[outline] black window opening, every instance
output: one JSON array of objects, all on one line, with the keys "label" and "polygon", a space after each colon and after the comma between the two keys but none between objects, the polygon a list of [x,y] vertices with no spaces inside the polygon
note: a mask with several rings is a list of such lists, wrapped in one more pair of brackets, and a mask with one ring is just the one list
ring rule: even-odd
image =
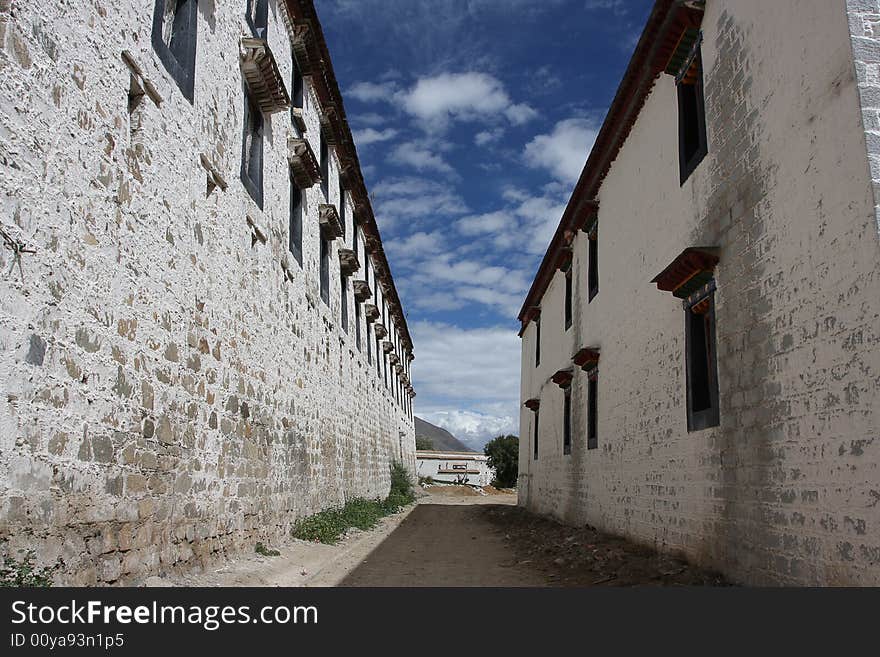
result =
[{"label": "black window opening", "polygon": [[707,154],[708,148],[706,131],[702,65],[701,55],[699,49],[688,71],[681,80],[677,82],[679,121],[680,182],[682,185]]},{"label": "black window opening", "polygon": [[571,387],[568,386],[563,389],[564,393],[563,426],[563,454],[566,455],[571,454]]},{"label": "black window opening", "polygon": [[292,103],[293,107],[302,109],[304,102],[304,78],[295,57],[293,58],[292,91]]},{"label": "black window opening", "polygon": [[346,214],[345,191],[341,178],[339,184],[339,214],[342,231],[342,237],[344,241],[346,234]]},{"label": "black window opening", "polygon": [[573,268],[570,264],[565,272],[565,304],[564,311],[565,329],[568,330],[572,324],[572,284],[573,286],[572,275]]},{"label": "black window opening", "polygon": [[597,398],[597,373],[594,369],[589,375],[587,389],[587,449],[595,449],[598,445],[598,435],[597,430],[598,424],[597,407],[598,409]]},{"label": "black window opening", "polygon": [[[371,346],[372,342],[369,335],[369,323],[366,329],[366,341],[368,364],[371,365],[372,363],[372,348]],[[358,320],[358,327],[357,334],[358,344],[360,341],[360,320]],[[360,312],[358,308],[358,317],[360,317]]]},{"label": "black window opening", "polygon": [[361,344],[361,304],[355,300],[355,325],[356,347],[360,352],[362,347]]},{"label": "black window opening", "polygon": [[244,131],[242,152],[241,175],[242,182],[250,195],[261,210],[263,206],[263,142],[264,122],[262,113],[253,103],[249,95],[245,93],[244,120]]},{"label": "black window opening", "polygon": [[689,305],[685,310],[686,338],[687,409],[688,431],[696,431],[720,425],[716,348],[714,291],[709,294]]},{"label": "black window opening", "polygon": [[245,14],[247,23],[254,37],[266,39],[266,31],[268,24],[268,0],[246,0],[246,10]]},{"label": "black window opening", "polygon": [[540,364],[541,350],[541,332],[540,319],[536,319],[535,322],[536,331],[535,342],[535,365],[537,368]]},{"label": "black window opening", "polygon": [[301,267],[303,263],[302,242],[303,210],[303,196],[302,192],[291,178],[290,185],[291,189],[290,196],[289,240],[289,250],[297,261]]},{"label": "black window opening", "polygon": [[534,426],[533,449],[533,456],[534,460],[538,460],[539,438],[539,411],[534,411]]},{"label": "black window opening", "polygon": [[376,339],[376,362],[377,376],[381,376],[382,371],[381,358],[382,358],[381,353],[381,349],[380,340],[377,334]]},{"label": "black window opening", "polygon": [[[349,321],[348,314],[348,300],[347,279],[345,275],[340,275],[340,283],[341,303],[340,310],[342,330],[347,333]],[[356,310],[359,308],[359,304],[355,303]],[[358,349],[359,347],[359,338],[358,340]],[[358,331],[358,339],[359,337],[359,329]]]},{"label": "black window opening", "polygon": [[589,235],[588,246],[588,304],[598,294],[599,288],[598,263],[598,225],[594,227]]},{"label": "black window opening", "polygon": [[328,144],[322,132],[320,138],[320,159],[321,179],[321,188],[324,195],[325,202],[329,202],[329,149]]},{"label": "black window opening", "polygon": [[156,0],[155,6],[151,39],[153,47],[162,63],[188,101],[194,103],[194,78],[198,27],[197,22],[197,0]]},{"label": "black window opening", "polygon": [[329,306],[329,273],[330,265],[329,261],[330,257],[329,253],[330,249],[328,240],[321,238],[320,243],[320,295],[325,304]]}]

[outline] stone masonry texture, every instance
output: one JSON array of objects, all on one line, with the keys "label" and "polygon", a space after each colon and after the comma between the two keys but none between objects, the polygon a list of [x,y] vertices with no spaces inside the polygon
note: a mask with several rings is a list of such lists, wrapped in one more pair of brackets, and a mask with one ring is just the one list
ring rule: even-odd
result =
[{"label": "stone masonry texture", "polygon": [[[348,204],[346,239],[331,243],[329,307],[319,295],[319,184],[305,191],[302,268],[287,251],[290,186],[286,143],[295,130],[287,111],[265,117],[263,211],[249,197],[239,178],[245,93],[239,63],[239,39],[249,33],[242,2],[199,2],[194,103],[186,100],[150,45],[154,2],[90,0],[23,3],[0,0],[0,222],[4,231],[36,253],[21,253],[20,269],[10,249],[0,249],[0,536],[5,552],[34,547],[40,564],[59,566],[57,582],[75,585],[132,584],[152,574],[196,569],[286,535],[297,519],[355,496],[383,497],[389,489],[389,465],[397,460],[414,469],[414,432],[410,412],[354,343],[354,300],[348,296],[349,334],[342,330],[338,247],[351,246],[353,208]],[[291,50],[279,2],[269,2],[268,41],[290,92]],[[130,70],[121,56],[126,50],[163,100],[158,107],[147,95],[135,113],[129,113]],[[308,78],[305,87],[306,138],[319,153],[319,101]],[[208,192],[201,154],[205,153],[229,186]],[[339,206],[338,164],[334,156],[330,167],[329,202]]]},{"label": "stone masonry texture", "polygon": [[[538,459],[532,457],[535,413],[521,408],[520,503],[531,509],[626,536],[721,571],[737,582],[768,585],[880,585],[880,246],[876,219],[877,109],[872,82],[877,76],[872,22],[877,16],[877,2],[708,0],[702,22],[702,54],[709,153],[683,185],[679,181],[677,99],[673,77],[660,75],[598,192],[599,293],[587,303],[587,238],[582,232],[574,238],[574,324],[567,331],[563,323],[564,275],[558,271],[541,299],[541,365],[535,368],[535,322],[528,323],[523,334],[521,401],[540,399]],[[720,426],[687,431],[684,316],[681,301],[650,283],[685,247],[718,246],[716,317]],[[563,391],[549,379],[583,347],[598,348],[598,448],[586,449],[586,372],[574,369],[571,455],[562,452]]]}]

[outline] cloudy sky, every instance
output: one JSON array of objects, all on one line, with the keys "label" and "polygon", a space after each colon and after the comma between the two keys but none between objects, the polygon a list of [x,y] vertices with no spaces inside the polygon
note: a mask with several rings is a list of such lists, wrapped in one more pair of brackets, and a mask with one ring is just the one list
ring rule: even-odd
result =
[{"label": "cloudy sky", "polygon": [[650,0],[316,0],[382,237],[414,341],[413,381],[417,391],[415,414],[446,428],[476,448],[499,433],[518,433],[520,343],[516,315],[610,103],[652,4]]}]

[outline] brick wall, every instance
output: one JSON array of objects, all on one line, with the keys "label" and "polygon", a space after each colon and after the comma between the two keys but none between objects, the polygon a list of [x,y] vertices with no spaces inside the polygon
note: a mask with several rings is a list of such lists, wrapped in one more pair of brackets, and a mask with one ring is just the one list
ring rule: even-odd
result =
[{"label": "brick wall", "polygon": [[[22,276],[7,249],[0,250],[0,534],[7,551],[36,547],[40,563],[60,564],[59,581],[75,584],[132,583],[149,574],[204,567],[215,560],[285,536],[296,519],[354,496],[379,497],[388,491],[390,461],[401,460],[414,469],[414,431],[410,418],[354,343],[354,308],[349,296],[350,335],[340,329],[339,240],[331,246],[330,307],[320,301],[317,203],[324,201],[319,184],[305,192],[303,268],[287,253],[289,186],[287,139],[293,128],[287,111],[266,118],[263,211],[259,210],[239,181],[244,99],[237,40],[247,34],[243,3],[199,3],[195,103],[187,102],[150,47],[153,3],[49,2],[33,5],[1,1],[0,9],[0,161],[3,180],[0,213],[3,229],[37,251],[22,256]],[[132,134],[128,108],[129,70],[120,56],[127,49],[164,100],[158,107],[147,98],[140,133]],[[293,63],[277,3],[270,3],[268,38],[288,87]],[[307,137],[318,154],[318,98],[306,82]],[[207,194],[200,154],[207,153],[230,185]],[[338,166],[333,160],[329,203],[338,203]],[[353,207],[349,206],[347,236],[349,246]]]}]

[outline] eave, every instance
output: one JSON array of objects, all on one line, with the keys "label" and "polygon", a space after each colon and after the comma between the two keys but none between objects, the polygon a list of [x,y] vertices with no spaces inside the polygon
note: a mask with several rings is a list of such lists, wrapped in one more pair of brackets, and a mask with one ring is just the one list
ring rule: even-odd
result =
[{"label": "eave", "polygon": [[263,114],[270,115],[287,109],[290,105],[290,99],[274,56],[266,40],[252,37],[241,37],[240,66],[251,96]]}]

